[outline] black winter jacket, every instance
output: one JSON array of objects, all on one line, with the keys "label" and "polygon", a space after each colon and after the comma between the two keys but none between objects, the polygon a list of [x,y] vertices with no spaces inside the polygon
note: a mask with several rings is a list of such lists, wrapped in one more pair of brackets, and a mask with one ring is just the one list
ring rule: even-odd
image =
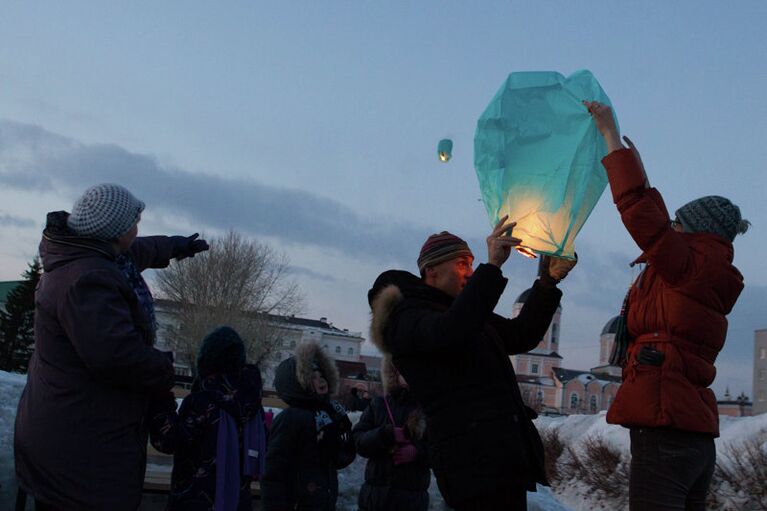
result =
[{"label": "black winter jacket", "polygon": [[[109,242],[78,237],[67,228],[67,212],[51,212],[39,247],[44,270],[35,295],[35,350],[30,363],[27,383],[18,406],[14,439],[16,472],[20,487],[40,501],[64,509],[93,510],[135,510],[140,503],[146,462],[147,429],[146,417],[150,395],[172,388],[174,375],[171,359],[152,347],[153,335],[149,318],[115,259],[117,255]],[[155,236],[137,238],[129,250],[139,270],[166,267],[171,259],[181,255],[179,238]]]},{"label": "black winter jacket", "polygon": [[[327,399],[322,399],[307,390],[298,380],[296,358],[289,358],[278,366],[275,376],[275,387],[279,396],[290,406],[278,414],[273,421],[267,448],[266,471],[261,481],[263,511],[303,510],[330,511],[335,510],[338,493],[337,470],[346,467],[354,461],[355,451],[351,433],[351,424],[345,413],[339,411],[340,405]],[[315,417],[319,411],[325,411],[333,421],[318,432]],[[327,373],[323,372],[332,389],[336,385]]]},{"label": "black winter jacket", "polygon": [[392,456],[395,445],[393,426],[383,397],[375,397],[352,430],[358,454],[368,458],[365,473],[365,481],[359,493],[359,511],[427,511],[429,499],[427,492],[431,479],[423,427],[419,426],[421,410],[409,390],[400,387],[386,397],[397,426],[405,428],[408,438],[418,450],[416,461],[395,466]]},{"label": "black winter jacket", "polygon": [[381,350],[392,355],[393,362],[408,382],[412,392],[425,409],[429,434],[429,458],[441,492],[449,506],[455,507],[477,497],[513,487],[534,490],[536,482],[547,483],[544,471],[542,443],[531,419],[535,413],[524,406],[509,355],[525,352],[534,348],[544,335],[559,303],[561,291],[537,281],[518,317],[509,320],[492,313],[507,283],[498,267],[485,264],[479,266],[461,293],[455,299],[435,288],[425,285],[421,279],[407,272],[389,271],[379,276],[369,294],[373,315],[371,330],[373,339]]}]

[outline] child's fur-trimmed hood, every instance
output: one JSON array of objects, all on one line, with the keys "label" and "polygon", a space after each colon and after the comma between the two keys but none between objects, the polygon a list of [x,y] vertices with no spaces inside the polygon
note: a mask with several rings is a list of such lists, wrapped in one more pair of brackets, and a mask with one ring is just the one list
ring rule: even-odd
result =
[{"label": "child's fur-trimmed hood", "polygon": [[295,353],[296,367],[296,378],[299,384],[308,392],[313,392],[312,382],[311,384],[313,370],[318,369],[327,381],[330,395],[337,395],[339,384],[339,374],[334,362],[322,349],[319,345],[313,342],[307,342],[298,346]]}]

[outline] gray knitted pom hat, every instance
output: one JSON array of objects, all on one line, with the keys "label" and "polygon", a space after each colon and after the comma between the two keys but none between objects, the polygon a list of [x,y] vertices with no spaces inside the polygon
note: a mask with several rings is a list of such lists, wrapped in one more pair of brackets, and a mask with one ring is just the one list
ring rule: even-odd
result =
[{"label": "gray knitted pom hat", "polygon": [[750,224],[747,220],[742,219],[740,209],[729,200],[720,196],[705,196],[687,203],[676,211],[676,218],[680,221],[686,232],[703,232],[716,234],[732,242],[737,234],[742,234],[746,232]]},{"label": "gray knitted pom hat", "polygon": [[145,204],[133,196],[130,191],[120,185],[107,183],[94,186],[86,190],[83,194],[75,203],[67,221],[68,225],[77,235],[109,241],[114,240],[131,229],[138,220],[140,213],[145,209]]}]

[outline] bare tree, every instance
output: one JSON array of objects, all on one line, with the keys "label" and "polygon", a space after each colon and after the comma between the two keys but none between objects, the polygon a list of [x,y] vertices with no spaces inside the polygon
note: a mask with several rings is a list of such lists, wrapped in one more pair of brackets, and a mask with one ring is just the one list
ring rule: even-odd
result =
[{"label": "bare tree", "polygon": [[172,314],[176,320],[170,331],[169,338],[179,358],[195,371],[195,357],[204,336],[216,326],[227,325],[236,329],[245,341],[248,360],[257,364],[266,359],[278,349],[281,341],[277,317],[299,313],[303,305],[303,298],[297,284],[289,278],[289,264],[286,256],[264,243],[248,239],[233,230],[223,236],[209,240],[210,250],[180,262],[174,262],[168,269],[158,273],[158,284],[161,297],[172,302]]}]

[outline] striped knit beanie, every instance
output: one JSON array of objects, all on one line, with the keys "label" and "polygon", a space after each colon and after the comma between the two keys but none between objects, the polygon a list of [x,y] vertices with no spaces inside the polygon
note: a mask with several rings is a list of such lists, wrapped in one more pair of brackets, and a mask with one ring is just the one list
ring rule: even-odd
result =
[{"label": "striped knit beanie", "polygon": [[469,256],[474,257],[466,242],[460,238],[446,231],[439,232],[441,233],[430,235],[422,247],[417,261],[419,270],[423,274],[425,268],[436,265],[449,260],[463,256]]},{"label": "striped knit beanie", "polygon": [[693,233],[703,232],[716,234],[732,242],[738,233],[742,234],[746,232],[751,222],[742,219],[739,207],[726,198],[718,196],[706,196],[687,203],[676,211],[676,218],[682,225],[685,231]]},{"label": "striped knit beanie", "polygon": [[76,234],[80,236],[110,241],[116,239],[130,230],[139,219],[140,213],[144,210],[145,204],[136,198],[125,188],[116,184],[99,184],[88,189],[75,203],[67,221],[68,225]]}]

